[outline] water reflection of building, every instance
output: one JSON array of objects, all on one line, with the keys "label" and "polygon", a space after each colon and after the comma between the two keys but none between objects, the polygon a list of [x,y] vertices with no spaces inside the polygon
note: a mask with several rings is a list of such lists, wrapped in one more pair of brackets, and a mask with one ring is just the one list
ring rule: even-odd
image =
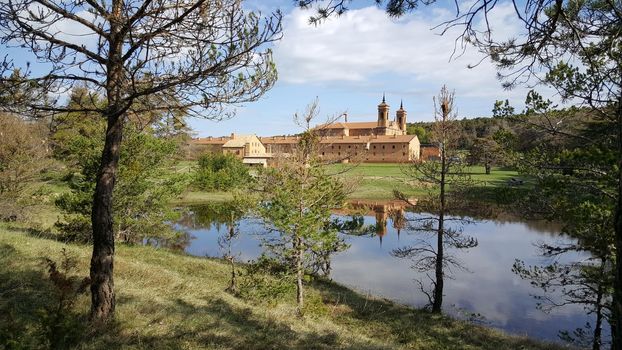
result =
[{"label": "water reflection of building", "polygon": [[[354,214],[366,216],[371,216],[375,217],[374,233],[379,237],[381,245],[384,236],[386,235],[388,231],[387,227],[389,218],[392,222],[392,227],[396,229],[399,238],[401,231],[406,225],[405,211],[409,205],[405,202],[401,200],[378,201],[370,200],[355,200],[348,202],[348,208],[334,211],[338,214]],[[416,200],[411,200],[412,202],[416,202]]]}]

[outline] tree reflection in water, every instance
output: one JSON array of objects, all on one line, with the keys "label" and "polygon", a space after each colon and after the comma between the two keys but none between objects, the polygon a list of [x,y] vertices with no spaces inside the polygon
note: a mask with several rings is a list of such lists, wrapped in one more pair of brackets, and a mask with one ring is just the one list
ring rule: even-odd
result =
[{"label": "tree reflection in water", "polygon": [[[561,339],[582,347],[590,347],[594,350],[598,350],[609,343],[610,336],[603,333],[607,326],[611,326],[611,309],[614,269],[614,257],[611,228],[611,217],[608,211],[595,211],[583,210],[583,221],[579,215],[574,216],[575,220],[569,222],[562,227],[562,232],[578,239],[572,243],[558,244],[537,243],[540,254],[550,262],[543,265],[528,265],[517,259],[512,270],[522,278],[528,280],[533,286],[540,288],[542,292],[534,295],[538,303],[537,307],[545,312],[549,312],[556,308],[574,304],[582,305],[587,314],[595,316],[593,323],[587,321],[584,327],[571,330],[562,330],[559,335]],[[587,257],[580,259],[573,257],[582,252],[590,253]],[[574,255],[569,260],[567,255]],[[557,294],[556,298],[550,297]]]},{"label": "tree reflection in water", "polygon": [[[443,303],[444,281],[446,277],[452,278],[452,270],[457,269],[468,270],[452,252],[453,249],[467,249],[476,247],[478,243],[476,239],[463,234],[461,225],[472,222],[469,218],[449,217],[440,218],[436,216],[424,214],[419,214],[407,222],[407,230],[422,236],[409,245],[395,249],[390,253],[397,258],[409,259],[412,263],[411,267],[416,271],[424,274],[427,280],[420,279],[416,280],[422,293],[428,298],[429,306],[436,312],[440,312]],[[449,227],[449,221],[458,227]]]},{"label": "tree reflection in water", "polygon": [[[349,203],[348,210],[339,211],[340,214],[354,213],[361,215],[375,217],[375,224],[367,226],[361,225],[356,234],[375,234],[379,239],[380,246],[388,230],[388,219],[390,219],[399,239],[402,230],[418,233],[426,236],[416,240],[414,244],[395,249],[390,253],[395,257],[413,260],[412,268],[419,272],[424,273],[429,283],[420,279],[417,282],[421,291],[427,296],[430,306],[435,306],[440,310],[442,303],[444,280],[454,268],[464,269],[463,264],[447,249],[467,249],[477,246],[477,240],[471,237],[463,235],[461,229],[443,225],[442,233],[439,235],[438,225],[439,217],[427,214],[418,214],[409,219],[406,215],[406,211],[414,208],[406,202],[401,200],[382,201],[358,200]],[[443,224],[451,222],[459,225],[474,222],[469,217],[443,217]],[[437,236],[436,247],[428,235]],[[439,245],[446,249],[436,249]]]}]

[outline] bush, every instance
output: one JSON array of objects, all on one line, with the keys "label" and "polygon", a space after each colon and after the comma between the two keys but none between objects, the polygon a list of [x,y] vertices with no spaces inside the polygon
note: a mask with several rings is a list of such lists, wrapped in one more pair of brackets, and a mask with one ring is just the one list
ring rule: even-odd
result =
[{"label": "bush", "polygon": [[291,270],[274,258],[263,255],[254,261],[250,261],[246,267],[246,273],[241,275],[239,290],[239,295],[244,298],[256,301],[270,302],[275,302],[290,297],[295,298],[295,276]]},{"label": "bush", "polygon": [[16,219],[21,219],[23,215],[23,208],[27,205],[28,199],[25,191],[36,179],[39,174],[47,165],[47,144],[43,124],[26,121],[14,115],[0,113],[0,220],[14,221]]},{"label": "bush", "polygon": [[210,154],[203,154],[198,161],[198,168],[196,172],[194,183],[198,189],[206,191],[212,191],[217,190],[222,191],[226,191],[241,187],[247,184],[251,179],[248,169],[241,160],[230,154]]}]

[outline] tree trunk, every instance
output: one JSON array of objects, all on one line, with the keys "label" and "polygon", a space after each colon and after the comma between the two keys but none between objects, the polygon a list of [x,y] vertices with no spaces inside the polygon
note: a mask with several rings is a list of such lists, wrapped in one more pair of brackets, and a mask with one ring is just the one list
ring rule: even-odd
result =
[{"label": "tree trunk", "polygon": [[615,211],[615,221],[614,225],[616,254],[615,261],[615,271],[614,288],[612,308],[612,320],[613,325],[612,344],[612,349],[617,350],[622,350],[622,322],[620,322],[622,314],[622,223],[622,169],[622,141],[622,95],[618,102],[616,114],[617,129],[617,159],[618,165],[617,184],[618,190]]},{"label": "tree trunk", "polygon": [[440,201],[439,215],[438,218],[437,245],[437,249],[435,265],[435,281],[433,297],[432,313],[441,313],[443,297],[443,286],[444,282],[443,277],[443,266],[444,252],[443,245],[444,225],[445,203],[445,177],[447,170],[447,166],[446,153],[443,145],[441,152],[441,170],[440,193],[439,197]]},{"label": "tree trunk", "polygon": [[485,163],[485,172],[488,176],[491,172],[491,165],[487,163],[486,165]]},{"label": "tree trunk", "polygon": [[233,294],[238,294],[238,290],[236,280],[236,271],[235,264],[233,256],[229,255],[229,259],[231,270],[231,275],[230,284],[228,288],[226,290]]},{"label": "tree trunk", "polygon": [[435,279],[436,279],[434,287],[433,297],[432,313],[441,313],[442,309],[443,295],[444,280],[443,273],[443,260],[444,256],[443,247],[443,220],[441,215],[439,223],[439,229],[437,235],[437,255],[435,265]]},{"label": "tree trunk", "polygon": [[91,319],[97,321],[104,321],[114,316],[115,304],[114,284],[113,279],[114,255],[113,207],[112,197],[115,183],[122,137],[123,120],[121,116],[114,116],[108,119],[108,124],[105,143],[102,155],[100,170],[98,174],[92,210],[93,248],[90,271],[92,304],[91,309]]},{"label": "tree trunk", "polygon": [[232,241],[235,236],[235,224],[233,224],[233,217],[229,229],[229,235],[227,241],[227,254],[226,259],[230,262],[231,272],[230,285],[226,290],[233,294],[237,294],[238,292],[236,280],[236,274],[235,259],[232,250]]},{"label": "tree trunk", "polygon": [[327,252],[327,256],[325,260],[324,269],[324,277],[326,278],[330,278],[331,268],[331,259],[329,254]]},{"label": "tree trunk", "polygon": [[107,108],[104,116],[107,121],[107,127],[105,141],[99,171],[97,177],[91,217],[93,236],[93,249],[90,272],[91,284],[91,295],[92,301],[90,318],[96,322],[104,322],[114,317],[115,305],[115,297],[113,276],[114,262],[113,199],[113,194],[118,166],[122,136],[125,111],[127,107],[123,102],[124,69],[122,60],[123,38],[121,33],[123,0],[113,0],[110,18],[110,30],[108,58],[106,67],[107,73],[106,87],[107,99]]},{"label": "tree trunk", "polygon": [[297,238],[296,247],[296,259],[297,281],[297,310],[299,315],[302,316],[303,314],[304,301],[303,294],[303,264],[302,266],[303,254],[302,245],[299,238]]}]

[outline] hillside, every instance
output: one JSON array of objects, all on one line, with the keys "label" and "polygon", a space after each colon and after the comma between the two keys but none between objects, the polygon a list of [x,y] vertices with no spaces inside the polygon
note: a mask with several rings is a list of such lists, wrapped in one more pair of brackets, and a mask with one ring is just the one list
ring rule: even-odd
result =
[{"label": "hillside", "polygon": [[[296,318],[294,294],[290,292],[280,299],[237,298],[225,292],[228,275],[227,265],[217,260],[197,258],[149,247],[118,245],[115,267],[115,283],[117,287],[117,320],[115,326],[104,330],[85,327],[89,302],[87,294],[80,296],[74,308],[75,312],[65,321],[64,334],[73,347],[84,349],[117,348],[132,349],[286,349],[523,349],[555,349],[561,347],[503,334],[498,331],[443,317],[436,316],[384,300],[372,299],[330,282],[313,281],[308,291],[306,318]],[[47,277],[42,258],[49,257],[58,261],[63,248],[78,259],[78,270],[86,276],[91,250],[89,246],[67,245],[51,240],[34,237],[20,229],[0,225],[0,348],[44,348],[41,324],[45,324],[43,309],[54,304],[53,287]]]}]

